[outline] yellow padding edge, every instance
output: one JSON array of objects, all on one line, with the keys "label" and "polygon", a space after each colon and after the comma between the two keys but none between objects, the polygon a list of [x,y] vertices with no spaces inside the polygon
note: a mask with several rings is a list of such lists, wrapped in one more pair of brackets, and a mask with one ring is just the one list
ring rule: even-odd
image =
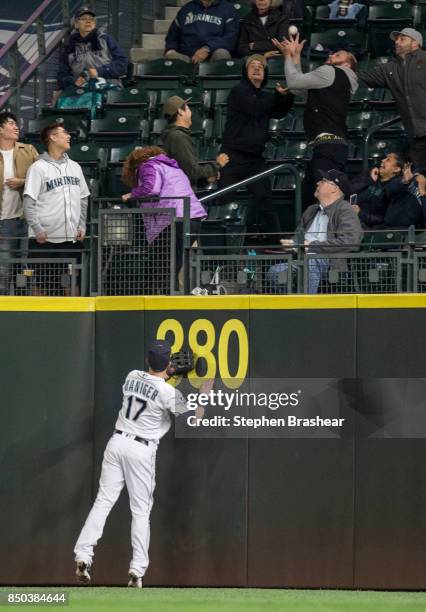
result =
[{"label": "yellow padding edge", "polygon": [[231,296],[187,296],[183,297],[161,296],[100,297],[86,298],[44,297],[21,297],[11,296],[0,297],[0,312],[8,312],[12,311],[23,312],[44,312],[140,311],[229,310],[253,310],[358,309],[403,309],[426,308],[426,294],[371,294],[369,295],[335,295],[303,296],[299,295],[281,296],[263,296],[253,295]]}]

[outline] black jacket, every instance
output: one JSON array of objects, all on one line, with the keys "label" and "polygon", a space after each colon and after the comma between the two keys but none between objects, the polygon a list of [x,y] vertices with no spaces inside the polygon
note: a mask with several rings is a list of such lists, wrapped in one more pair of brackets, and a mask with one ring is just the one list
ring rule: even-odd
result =
[{"label": "black jacket", "polygon": [[[288,17],[280,9],[273,9],[269,11],[265,25],[261,21],[255,6],[250,13],[244,17],[240,23],[240,31],[237,48],[238,55],[242,57],[255,53],[264,53],[268,51],[273,51],[277,50],[271,40],[273,38],[281,39],[288,36],[288,28],[289,24]],[[254,43],[253,49],[249,49],[249,43]]]},{"label": "black jacket", "polygon": [[283,118],[293,106],[294,96],[289,91],[285,96],[277,92],[264,91],[268,72],[265,67],[265,78],[260,88],[256,88],[247,77],[246,69],[244,64],[243,69],[243,76],[241,82],[232,89],[228,97],[227,110],[227,117],[222,140],[222,149],[227,150],[236,150],[254,157],[261,157],[269,136],[268,126],[270,118]]},{"label": "black jacket", "polygon": [[358,194],[358,204],[361,210],[359,216],[361,223],[366,227],[406,228],[411,225],[422,226],[423,220],[422,203],[418,201],[414,194],[410,192],[407,186],[399,175],[387,181],[373,181],[370,176],[369,171],[365,171],[351,181],[351,191]]},{"label": "black jacket", "polygon": [[201,164],[197,158],[190,130],[189,129],[171,124],[164,129],[161,135],[162,142],[167,155],[177,161],[180,167],[188,177],[193,187],[196,187],[198,179],[206,179],[217,175],[220,169],[219,165],[216,161],[203,164]]}]

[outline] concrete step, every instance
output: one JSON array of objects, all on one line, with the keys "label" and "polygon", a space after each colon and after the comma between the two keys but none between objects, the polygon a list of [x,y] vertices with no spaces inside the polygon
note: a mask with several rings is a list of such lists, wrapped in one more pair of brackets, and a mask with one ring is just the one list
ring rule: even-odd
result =
[{"label": "concrete step", "polygon": [[168,20],[173,20],[176,16],[178,12],[180,9],[180,7],[168,6],[166,6],[165,9],[165,19]]},{"label": "concrete step", "polygon": [[160,34],[142,34],[142,47],[145,49],[164,49],[164,35]]},{"label": "concrete step", "polygon": [[163,20],[155,20],[153,24],[153,33],[158,34],[166,34],[172,22],[172,20],[165,19]]},{"label": "concrete step", "polygon": [[164,48],[158,49],[144,49],[136,47],[131,49],[129,54],[131,63],[134,63],[156,59],[163,57],[164,52]]}]

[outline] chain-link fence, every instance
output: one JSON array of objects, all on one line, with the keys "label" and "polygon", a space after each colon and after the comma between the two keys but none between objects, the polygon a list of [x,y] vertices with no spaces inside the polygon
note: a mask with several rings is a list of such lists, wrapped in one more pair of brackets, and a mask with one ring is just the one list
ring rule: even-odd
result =
[{"label": "chain-link fence", "polygon": [[176,236],[175,210],[170,208],[157,209],[108,209],[99,211],[98,264],[98,295],[169,295],[179,291],[177,272],[181,266],[182,245],[177,243]]},{"label": "chain-link fence", "polygon": [[297,289],[297,283],[289,282],[292,278],[291,268],[292,264],[292,255],[281,255],[217,255],[201,254],[193,250],[191,287],[197,294],[199,289],[209,293],[228,294],[262,294],[291,293]]},{"label": "chain-link fence", "polygon": [[422,293],[426,292],[426,252],[416,252],[414,255],[414,271],[413,275],[414,281],[414,292]]},{"label": "chain-link fence", "polygon": [[0,266],[0,295],[17,296],[60,296],[64,297],[86,295],[86,280],[83,272],[84,264],[78,263],[77,259],[65,256],[52,258],[47,257],[34,258],[28,257],[17,258],[11,257],[6,261],[1,259]]},{"label": "chain-link fence", "polygon": [[307,254],[304,261],[304,276],[303,293],[391,293],[402,292],[402,253],[350,253],[348,254]]}]

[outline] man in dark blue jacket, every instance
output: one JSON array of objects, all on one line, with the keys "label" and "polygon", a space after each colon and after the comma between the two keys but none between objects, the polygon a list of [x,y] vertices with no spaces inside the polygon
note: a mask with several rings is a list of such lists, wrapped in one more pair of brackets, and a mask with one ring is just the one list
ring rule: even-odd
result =
[{"label": "man in dark blue jacket", "polygon": [[[255,54],[248,57],[243,68],[243,79],[230,92],[227,105],[227,117],[223,135],[221,152],[227,154],[230,160],[228,164],[221,169],[220,174],[219,188],[225,187],[266,170],[263,154],[266,143],[270,136],[268,127],[270,118],[283,118],[292,107],[294,96],[287,90],[278,85],[273,93],[264,90],[267,81],[268,71],[264,56]],[[276,233],[281,231],[279,217],[273,206],[270,179],[266,177],[247,186],[263,218],[264,231]],[[235,194],[232,195],[221,203],[229,202]]]},{"label": "man in dark blue jacket", "polygon": [[239,16],[233,5],[226,0],[191,0],[180,9],[167,34],[165,42],[165,56],[172,59],[178,59],[197,64],[208,59],[212,60],[229,59],[234,51],[239,31]]}]

